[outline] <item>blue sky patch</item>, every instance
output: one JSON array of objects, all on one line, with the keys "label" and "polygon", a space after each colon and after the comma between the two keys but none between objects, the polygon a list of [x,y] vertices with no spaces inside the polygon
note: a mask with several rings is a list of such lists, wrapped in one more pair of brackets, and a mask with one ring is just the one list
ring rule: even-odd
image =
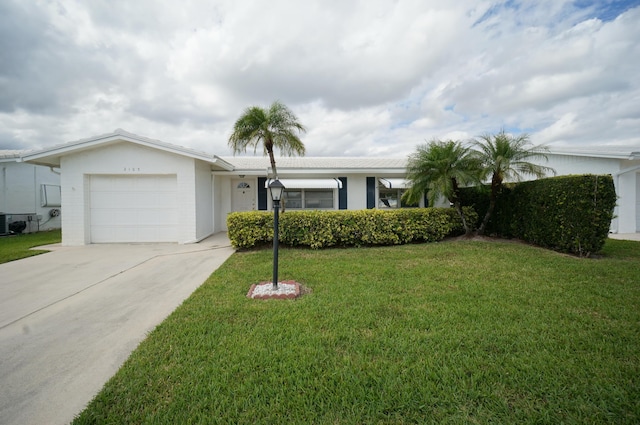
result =
[{"label": "blue sky patch", "polygon": [[600,20],[605,22],[613,20],[623,13],[630,9],[640,6],[640,0],[579,0],[574,2],[574,6],[579,9],[593,9],[593,14],[591,17],[600,19]]}]

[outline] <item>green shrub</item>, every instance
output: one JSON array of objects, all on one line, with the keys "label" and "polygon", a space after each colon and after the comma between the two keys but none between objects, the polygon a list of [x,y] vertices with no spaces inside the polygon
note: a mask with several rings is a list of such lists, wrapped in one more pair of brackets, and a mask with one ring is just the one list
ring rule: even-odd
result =
[{"label": "green shrub", "polygon": [[[513,237],[513,235],[508,233],[513,216],[512,205],[510,201],[514,184],[504,184],[499,192],[495,208],[486,230],[484,234],[493,235],[499,235],[503,237]],[[480,185],[482,186],[470,187],[461,189],[461,196],[463,204],[472,208],[477,212],[477,219],[474,223],[476,228],[479,228],[489,206],[490,198],[490,185]]]},{"label": "green shrub", "polygon": [[[452,236],[463,235],[465,232],[465,230],[461,220],[455,208],[444,209],[449,216],[450,222],[452,227],[448,235],[448,236]],[[477,222],[479,225],[479,217],[474,207],[470,206],[464,206],[463,209],[466,218],[471,225],[473,229],[477,229]]]},{"label": "green shrub", "polygon": [[513,195],[514,209],[520,212],[520,216],[529,218],[515,221],[514,232],[517,236],[534,244],[564,252],[571,252],[584,257],[601,250],[607,238],[616,201],[614,184],[611,176],[582,175],[580,176],[566,176],[522,183],[514,188]]},{"label": "green shrub", "polygon": [[237,248],[249,248],[267,243],[273,240],[273,214],[265,211],[253,211],[249,212],[236,212],[230,213],[227,217],[228,236],[232,245]]},{"label": "green shrub", "polygon": [[[498,197],[493,216],[486,231],[504,237],[515,237],[543,247],[584,256],[600,251],[606,241],[616,201],[616,195],[612,177],[608,175],[576,175],[549,178],[525,182],[504,188]],[[489,193],[487,188],[468,188],[463,191],[464,204],[474,207],[481,218],[487,210]]]},{"label": "green shrub", "polygon": [[[349,211],[289,211],[280,215],[279,229],[280,243],[291,246],[306,246],[314,249],[337,246],[395,245],[416,242],[431,242],[438,241],[449,235],[460,234],[463,230],[460,220],[455,210],[446,208],[412,208],[387,211],[373,209]],[[273,237],[273,215],[269,212],[230,213],[227,220],[229,238],[234,247],[244,249],[271,242]],[[467,212],[474,221],[478,217],[472,209],[467,208]]]}]

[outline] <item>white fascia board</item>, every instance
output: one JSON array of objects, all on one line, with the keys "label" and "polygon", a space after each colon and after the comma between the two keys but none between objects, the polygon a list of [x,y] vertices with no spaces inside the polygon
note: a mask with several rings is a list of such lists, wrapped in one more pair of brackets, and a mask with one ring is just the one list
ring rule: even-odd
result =
[{"label": "white fascia board", "polygon": [[215,155],[214,154],[213,158],[208,161],[213,165],[217,166],[228,172],[229,171],[233,171],[234,168],[233,165],[225,161],[219,157]]},{"label": "white fascia board", "polygon": [[599,151],[577,150],[562,150],[551,149],[545,154],[550,155],[575,156],[584,157],[600,158],[611,159],[624,159],[629,160],[640,159],[638,152],[609,152]]},{"label": "white fascia board", "polygon": [[267,177],[264,171],[251,170],[247,171],[248,170],[242,170],[232,169],[230,170],[212,170],[211,173],[212,175],[221,176],[231,176],[231,177],[240,175],[258,177]]}]

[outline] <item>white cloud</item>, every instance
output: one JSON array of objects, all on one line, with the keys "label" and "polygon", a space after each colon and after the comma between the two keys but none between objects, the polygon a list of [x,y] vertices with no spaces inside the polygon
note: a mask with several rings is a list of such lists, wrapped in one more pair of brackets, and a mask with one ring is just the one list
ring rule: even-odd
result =
[{"label": "white cloud", "polygon": [[614,4],[595,2],[582,8],[567,0],[466,1],[450,2],[412,0],[332,1],[272,1],[198,0],[176,3],[143,0],[128,2],[64,0],[32,3],[9,0],[0,5],[0,148],[40,147],[109,132],[119,127],[149,137],[225,155],[232,124],[247,105],[267,105],[277,98],[291,107],[310,130],[303,138],[309,155],[349,155],[405,156],[418,144],[433,138],[468,138],[506,128],[530,132],[534,141],[578,147],[609,145],[640,146],[639,25],[640,7],[613,10]]}]

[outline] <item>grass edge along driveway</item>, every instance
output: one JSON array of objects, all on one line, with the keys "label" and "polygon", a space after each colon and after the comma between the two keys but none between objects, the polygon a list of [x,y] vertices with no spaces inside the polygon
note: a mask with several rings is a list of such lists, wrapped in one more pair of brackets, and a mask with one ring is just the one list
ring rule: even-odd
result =
[{"label": "grass edge along driveway", "polygon": [[640,423],[640,284],[638,273],[640,242],[609,240],[599,259],[581,259],[516,243],[468,241],[358,249],[305,250],[283,249],[280,256],[281,279],[296,279],[314,291],[295,301],[258,301],[245,298],[249,285],[269,278],[272,269],[270,250],[236,253],[144,341],[74,423],[265,423],[321,423],[344,424],[393,423]]},{"label": "grass edge along driveway", "polygon": [[0,237],[0,264],[49,252],[45,250],[34,250],[30,248],[46,245],[53,244],[61,242],[61,230],[52,230],[50,231],[44,231],[35,233],[5,236]]}]

